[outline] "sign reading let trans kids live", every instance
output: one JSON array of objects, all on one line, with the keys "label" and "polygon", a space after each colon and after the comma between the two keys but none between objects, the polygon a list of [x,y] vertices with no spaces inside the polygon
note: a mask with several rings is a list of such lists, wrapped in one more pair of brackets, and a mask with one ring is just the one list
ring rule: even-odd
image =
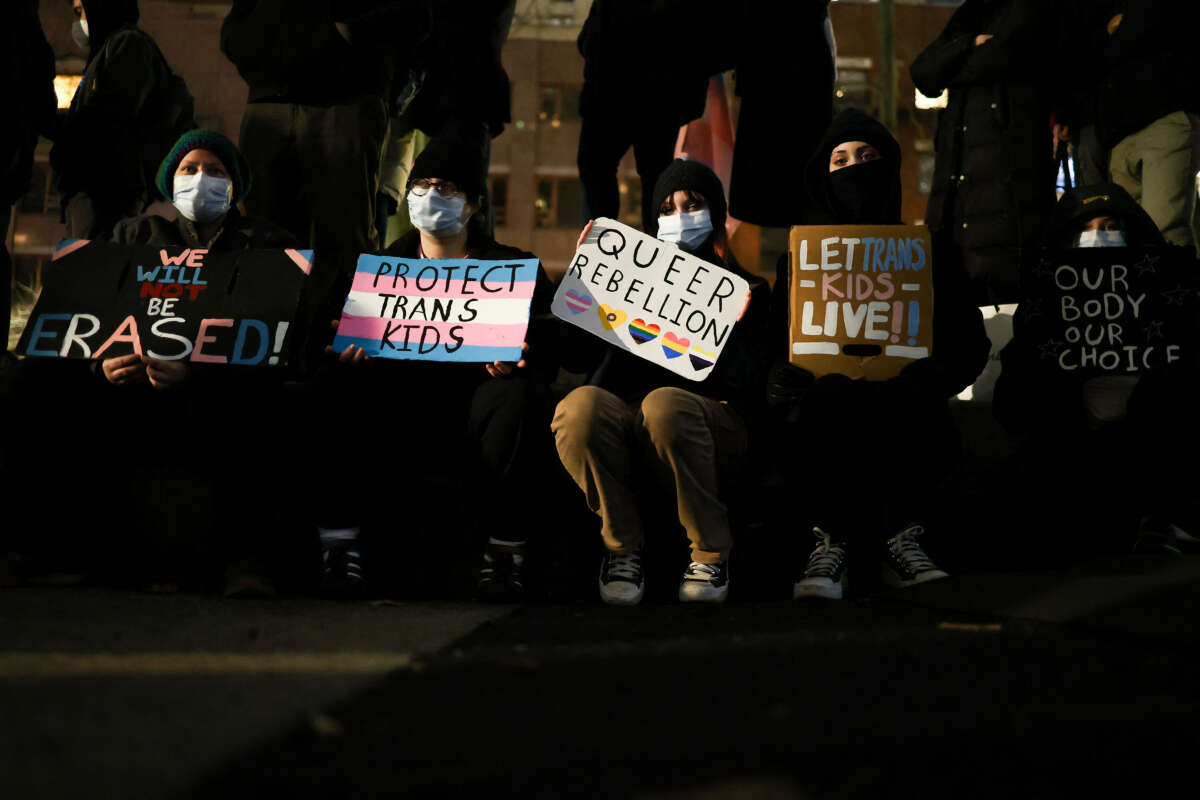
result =
[{"label": "sign reading let trans kids live", "polygon": [[486,261],[463,259],[411,259],[363,254],[358,260],[351,290],[347,297],[333,346],[338,353],[353,345],[361,347],[367,355],[402,360],[470,362],[520,361],[537,276],[538,260]]},{"label": "sign reading let trans kids live", "polygon": [[64,241],[43,273],[43,289],[18,345],[19,354],[34,357],[105,359],[134,353],[161,360],[234,365],[283,365],[288,359],[291,325],[312,261],[312,250],[248,250],[214,254],[202,249],[129,246],[83,240]]},{"label": "sign reading let trans kids live", "polygon": [[790,266],[790,362],[819,376],[835,373],[858,379],[887,380],[913,361],[929,356],[932,348],[933,288],[929,229],[919,226],[799,226],[791,228],[789,248]]},{"label": "sign reading let trans kids live", "polygon": [[555,296],[551,311],[558,317],[610,343],[693,381],[705,380],[720,355],[743,306],[750,285],[743,278],[610,218],[599,218],[571,262]]}]

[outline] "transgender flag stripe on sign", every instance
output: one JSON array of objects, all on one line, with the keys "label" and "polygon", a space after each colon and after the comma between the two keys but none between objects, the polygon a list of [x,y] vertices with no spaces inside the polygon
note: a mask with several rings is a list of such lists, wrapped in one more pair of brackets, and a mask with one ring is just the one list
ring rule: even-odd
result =
[{"label": "transgender flag stripe on sign", "polygon": [[465,362],[520,361],[538,272],[538,259],[483,261],[464,259],[402,259],[384,256],[360,255],[333,347],[340,353],[351,345],[361,347],[367,355],[387,358]]}]

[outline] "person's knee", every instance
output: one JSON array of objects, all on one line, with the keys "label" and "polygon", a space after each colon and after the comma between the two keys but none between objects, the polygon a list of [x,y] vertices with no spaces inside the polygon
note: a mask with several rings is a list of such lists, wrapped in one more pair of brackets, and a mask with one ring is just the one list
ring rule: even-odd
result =
[{"label": "person's knee", "polygon": [[685,438],[694,427],[695,418],[699,413],[697,397],[685,390],[672,387],[662,387],[649,393],[642,402],[640,412],[641,427],[652,442],[660,446],[671,448]]},{"label": "person's knee", "polygon": [[573,390],[557,405],[551,427],[560,453],[572,446],[584,445],[589,448],[596,445],[609,411],[610,395],[602,389],[592,386],[583,386]]}]

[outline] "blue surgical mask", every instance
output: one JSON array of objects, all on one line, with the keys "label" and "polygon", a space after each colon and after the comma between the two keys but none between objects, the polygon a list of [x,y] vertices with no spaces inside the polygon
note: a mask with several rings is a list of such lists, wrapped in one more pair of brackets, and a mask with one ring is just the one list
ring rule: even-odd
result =
[{"label": "blue surgical mask", "polygon": [[1081,248],[1106,247],[1126,247],[1126,241],[1122,231],[1087,230],[1080,233],[1077,246]]},{"label": "blue surgical mask", "polygon": [[407,198],[410,221],[419,230],[427,234],[445,236],[457,234],[463,229],[464,223],[462,217],[466,202],[463,197],[443,197],[437,190],[431,190],[419,197],[410,191]]},{"label": "blue surgical mask", "polygon": [[689,252],[696,250],[708,239],[714,229],[708,208],[693,212],[682,212],[672,215],[659,217],[657,238],[661,241],[677,245],[682,249]]},{"label": "blue surgical mask", "polygon": [[189,175],[176,175],[173,180],[173,203],[184,217],[194,222],[206,223],[218,219],[230,210],[232,199],[232,184],[230,180],[199,172]]},{"label": "blue surgical mask", "polygon": [[71,24],[71,36],[79,48],[86,48],[89,46],[89,30],[87,21],[78,19]]}]

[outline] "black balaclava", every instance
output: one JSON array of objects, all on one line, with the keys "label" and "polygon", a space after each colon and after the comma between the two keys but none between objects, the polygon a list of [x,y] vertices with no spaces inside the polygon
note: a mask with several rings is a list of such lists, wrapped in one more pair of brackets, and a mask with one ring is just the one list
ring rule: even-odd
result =
[{"label": "black balaclava", "polygon": [[137,0],[82,0],[82,4],[87,16],[88,26],[89,62],[101,52],[108,37],[119,28],[136,24],[140,16]]},{"label": "black balaclava", "polygon": [[[856,109],[846,109],[835,117],[806,168],[806,184],[811,197],[832,224],[899,224],[901,220],[900,147],[897,141],[879,121]],[[829,171],[829,157],[837,145],[850,141],[863,141],[875,147],[882,156],[880,160]]]}]

